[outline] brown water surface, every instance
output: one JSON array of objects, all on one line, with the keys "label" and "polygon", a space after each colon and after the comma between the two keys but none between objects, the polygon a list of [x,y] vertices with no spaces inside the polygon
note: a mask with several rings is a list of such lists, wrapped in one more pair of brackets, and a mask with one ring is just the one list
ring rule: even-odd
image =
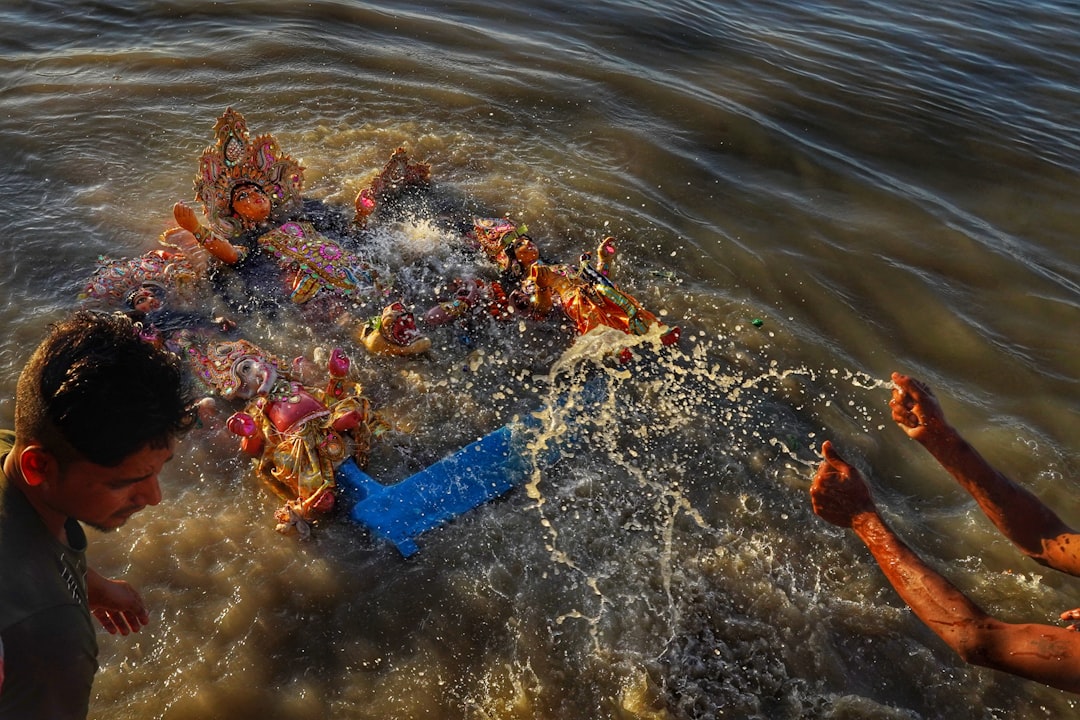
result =
[{"label": "brown water surface", "polygon": [[[621,242],[615,279],[684,334],[679,347],[661,352],[645,342],[629,367],[604,359],[625,337],[571,338],[556,326],[511,322],[469,335],[439,329],[430,356],[411,361],[372,358],[350,348],[374,401],[404,427],[376,450],[369,472],[391,483],[513,419],[545,409],[557,430],[568,405],[586,440],[555,467],[539,469],[509,495],[421,538],[419,554],[406,560],[343,516],[321,526],[308,544],[274,533],[275,500],[253,479],[229,438],[204,431],[187,444],[162,480],[167,501],[136,516],[121,531],[91,538],[91,562],[142,589],[154,622],[134,639],[104,636],[91,715],[102,718],[856,718],[1061,718],[1077,713],[1074,696],[962,663],[904,608],[862,546],[812,515],[806,493],[822,439],[830,438],[866,472],[891,521],[907,540],[992,614],[1019,622],[1051,622],[1080,603],[1080,582],[1035,565],[1001,539],[969,499],[888,419],[889,373],[898,369],[931,382],[954,423],[992,460],[1080,527],[1078,359],[1080,134],[1079,15],[1071,3],[691,2],[234,2],[11,2],[0,8],[0,151],[4,158],[0,245],[0,422],[10,425],[16,373],[47,322],[72,308],[99,255],[124,258],[152,249],[176,199],[189,199],[198,157],[224,107],[240,109],[255,133],[270,132],[305,165],[308,195],[343,208],[399,144],[431,164],[438,186],[473,205],[525,222],[551,259],[571,260],[609,233]],[[420,301],[476,263],[427,217],[382,228],[372,249]],[[280,353],[313,355],[332,343],[292,321],[244,317],[245,330]],[[600,395],[582,395],[586,377],[596,378]]]}]

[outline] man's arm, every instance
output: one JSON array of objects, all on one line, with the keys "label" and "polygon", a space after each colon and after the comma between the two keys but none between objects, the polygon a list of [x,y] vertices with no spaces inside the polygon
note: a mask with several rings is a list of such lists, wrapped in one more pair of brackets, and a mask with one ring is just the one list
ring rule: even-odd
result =
[{"label": "man's arm", "polygon": [[821,449],[825,459],[819,468],[810,491],[814,511],[825,520],[838,526],[851,528],[867,547],[898,594],[924,623],[967,662],[1006,672],[1072,692],[1080,693],[1080,633],[1048,625],[1004,623],[986,614],[957,588],[927,564],[898,537],[880,516],[865,482],[857,470],[851,466],[826,442]]},{"label": "man's arm", "polygon": [[890,404],[893,418],[908,436],[921,443],[976,501],[986,516],[1024,553],[1040,563],[1067,573],[1080,576],[1080,535],[1062,521],[1057,514],[1032,493],[1019,485],[989,464],[945,419],[939,403],[929,388],[920,381],[894,372],[892,378],[895,386]]}]

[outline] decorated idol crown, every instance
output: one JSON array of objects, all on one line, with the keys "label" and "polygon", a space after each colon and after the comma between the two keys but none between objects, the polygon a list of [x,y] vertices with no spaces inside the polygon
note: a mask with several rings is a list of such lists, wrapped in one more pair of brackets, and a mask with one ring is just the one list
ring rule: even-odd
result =
[{"label": "decorated idol crown", "polygon": [[202,286],[202,276],[183,254],[158,249],[135,258],[111,259],[99,256],[97,268],[79,295],[79,300],[89,307],[116,308],[129,305],[133,295],[144,289],[150,289],[164,302],[173,300],[189,302],[197,298]]},{"label": "decorated idol crown", "polygon": [[271,200],[274,212],[298,208],[302,200],[303,168],[299,162],[281,150],[275,138],[269,134],[259,135],[252,141],[243,115],[229,107],[218,119],[214,128],[215,142],[203,151],[194,185],[196,199],[202,203],[207,219],[214,230],[225,237],[232,237],[248,229],[243,219],[233,213],[232,194],[237,185],[254,184],[261,188]]}]

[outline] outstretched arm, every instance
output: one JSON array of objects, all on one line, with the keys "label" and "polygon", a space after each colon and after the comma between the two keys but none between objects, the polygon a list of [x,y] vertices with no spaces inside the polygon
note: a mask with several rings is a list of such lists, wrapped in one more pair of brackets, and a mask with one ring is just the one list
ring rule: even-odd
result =
[{"label": "outstretched arm", "polygon": [[818,470],[810,491],[814,511],[828,522],[852,529],[867,547],[898,594],[924,623],[967,662],[1006,672],[1072,692],[1080,693],[1080,633],[1049,625],[1004,623],[988,615],[910,549],[883,520],[860,473],[846,462],[826,440],[822,447],[824,460]]},{"label": "outstretched arm", "polygon": [[893,418],[908,436],[922,444],[977,502],[984,513],[1020,550],[1042,564],[1073,575],[1080,575],[1080,536],[1060,519],[1055,513],[1033,494],[990,465],[945,419],[941,407],[931,390],[921,382],[899,373],[893,373],[892,378],[895,386],[890,404]]},{"label": "outstretched arm", "polygon": [[217,237],[207,228],[201,225],[194,210],[181,201],[174,205],[173,212],[174,218],[181,227],[193,234],[199,244],[218,259],[227,264],[235,264],[243,257],[244,253],[243,249]]}]

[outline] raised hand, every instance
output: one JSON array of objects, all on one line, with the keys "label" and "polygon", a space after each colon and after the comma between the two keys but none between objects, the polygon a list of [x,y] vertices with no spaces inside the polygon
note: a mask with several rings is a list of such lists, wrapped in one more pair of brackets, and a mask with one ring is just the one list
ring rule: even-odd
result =
[{"label": "raised hand", "polygon": [[822,446],[823,461],[819,467],[810,490],[811,499],[814,512],[828,522],[843,527],[851,527],[855,517],[863,513],[877,513],[869,488],[859,471],[846,462],[833,448],[831,442],[825,441]]},{"label": "raised hand", "polygon": [[201,224],[194,209],[183,202],[177,202],[173,207],[173,215],[178,225],[194,234],[201,229]]},{"label": "raised hand", "polygon": [[894,420],[908,436],[921,442],[931,437],[937,437],[948,429],[943,412],[932,390],[922,382],[897,372],[893,372],[891,377],[895,386],[889,403]]}]

